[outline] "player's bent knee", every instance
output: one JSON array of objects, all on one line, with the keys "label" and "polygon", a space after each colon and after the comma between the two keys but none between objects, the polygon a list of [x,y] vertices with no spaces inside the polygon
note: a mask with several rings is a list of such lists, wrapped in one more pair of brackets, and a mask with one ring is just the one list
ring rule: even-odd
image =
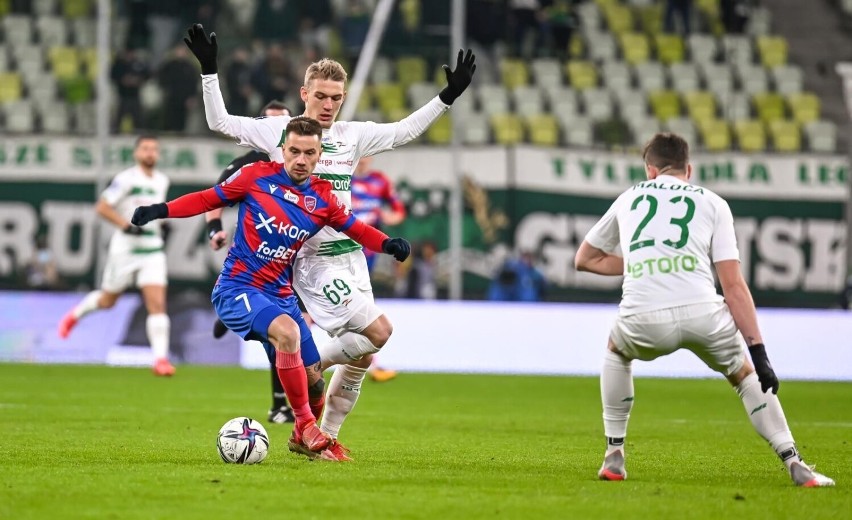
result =
[{"label": "player's bent knee", "polygon": [[268,330],[268,337],[273,346],[278,350],[291,353],[299,350],[301,337],[299,327],[294,320],[285,314],[281,314],[270,323]]},{"label": "player's bent knee", "polygon": [[392,324],[386,315],[382,315],[375,320],[366,328],[362,331],[362,335],[369,339],[372,344],[378,349],[382,348],[386,344],[393,332],[393,328]]}]

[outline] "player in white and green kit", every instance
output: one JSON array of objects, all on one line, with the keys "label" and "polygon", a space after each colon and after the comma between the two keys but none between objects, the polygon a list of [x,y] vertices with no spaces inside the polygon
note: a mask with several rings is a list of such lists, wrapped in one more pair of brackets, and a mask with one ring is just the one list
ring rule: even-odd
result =
[{"label": "player in white and green kit", "polygon": [[[737,391],[756,431],[770,444],[786,466],[795,484],[806,487],[834,486],[834,481],[810,468],[801,460],[776,393],[780,385],[766,354],[751,294],[741,273],[732,214],[727,202],[710,190],[688,183],[693,169],[689,163],[687,142],[674,134],[656,134],[647,145],[643,154],[648,180],[631,187],[620,196],[587,235],[575,258],[576,269],[606,275],[624,275],[623,295],[618,316],[610,336],[601,377],[603,415],[607,449],[599,477],[605,480],[624,480],[627,475],[624,462],[624,440],[634,397],[631,360],[649,361],[682,348],[690,350],[714,370],[724,375]],[[718,277],[725,297],[716,292],[713,269]]]},{"label": "player in white and green kit", "polygon": [[[329,383],[321,429],[336,440],[342,422],[355,404],[372,355],[383,347],[392,333],[391,322],[375,303],[365,258],[358,243],[327,227],[304,244],[294,266],[294,286],[312,319],[335,338],[320,349],[323,370],[332,365],[339,365]],[[469,85],[476,67],[472,53],[459,51],[455,70],[445,66],[447,85],[436,97],[407,117],[395,123],[379,124],[372,122],[335,122],[345,97],[347,74],[338,61],[323,59],[309,66],[300,93],[305,105],[304,115],[318,120],[323,127],[322,154],[314,174],[332,183],[335,194],[347,205],[351,204],[350,181],[359,159],[396,148],[422,135]],[[237,139],[240,144],[268,153],[272,161],[281,162],[281,140],[290,116],[256,118],[239,117],[228,114],[220,91],[216,62],[217,48],[215,35],[207,36],[199,24],[191,28],[185,41],[201,64],[204,104],[208,124],[211,129]],[[317,385],[311,385],[312,392],[317,392]],[[312,380],[311,367],[306,367]]]},{"label": "player in white and green kit", "polygon": [[143,227],[131,225],[130,219],[136,207],[165,202],[170,182],[166,175],[155,169],[159,156],[158,140],[152,136],[142,136],[137,139],[134,150],[136,165],[116,175],[96,204],[97,213],[116,227],[111,239],[100,290],[92,291],[61,319],[57,333],[65,339],[80,319],[94,311],[113,307],[120,295],[131,286],[139,287],[147,312],[146,331],[154,356],[153,370],[156,375],[171,376],[176,371],[168,359],[170,323],[166,310],[167,266],[162,233],[162,221],[153,222]]}]

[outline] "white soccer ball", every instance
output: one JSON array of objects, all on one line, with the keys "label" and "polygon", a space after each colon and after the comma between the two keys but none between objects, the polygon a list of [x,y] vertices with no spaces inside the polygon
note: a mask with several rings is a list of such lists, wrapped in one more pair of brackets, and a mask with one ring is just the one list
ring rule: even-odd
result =
[{"label": "white soccer ball", "polygon": [[226,422],[219,431],[217,442],[218,453],[224,462],[239,464],[255,464],[263,461],[267,457],[269,446],[269,439],[265,428],[256,420],[246,417],[237,417]]}]

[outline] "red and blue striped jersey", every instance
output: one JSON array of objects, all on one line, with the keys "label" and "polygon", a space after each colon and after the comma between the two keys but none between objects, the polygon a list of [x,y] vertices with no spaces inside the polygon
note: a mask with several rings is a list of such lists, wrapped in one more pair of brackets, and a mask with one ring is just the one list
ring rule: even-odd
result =
[{"label": "red and blue striped jersey", "polygon": [[332,192],[332,184],[313,176],[300,185],[295,184],[279,162],[256,162],[240,169],[223,182],[212,188],[223,203],[231,205],[240,202],[236,232],[217,283],[228,284],[249,285],[280,297],[292,295],[292,265],[299,250],[305,241],[327,225],[339,231],[347,230],[357,222],[347,207]]},{"label": "red and blue striped jersey", "polygon": [[364,175],[353,175],[351,181],[352,203],[352,211],[358,219],[372,226],[379,227],[381,223],[381,211],[383,207],[389,206],[395,211],[405,211],[404,206],[395,193],[392,183],[382,172],[373,170]]}]

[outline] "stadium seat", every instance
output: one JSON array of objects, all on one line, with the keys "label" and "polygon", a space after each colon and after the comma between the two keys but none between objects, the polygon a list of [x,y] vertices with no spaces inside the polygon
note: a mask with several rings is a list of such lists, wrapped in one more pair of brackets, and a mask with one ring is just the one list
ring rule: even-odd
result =
[{"label": "stadium seat", "polygon": [[477,90],[477,95],[481,109],[486,115],[504,114],[510,112],[508,90],[501,85],[491,84],[483,84]]},{"label": "stadium seat", "polygon": [[728,151],[731,147],[731,136],[730,129],[727,122],[720,120],[709,120],[701,123],[700,128],[704,148],[709,151]]},{"label": "stadium seat", "polygon": [[721,108],[725,119],[729,121],[734,121],[752,118],[752,113],[751,102],[748,94],[741,92],[733,92],[724,97],[716,97]]},{"label": "stadium seat", "polygon": [[531,67],[536,85],[542,87],[561,86],[563,83],[563,77],[562,66],[559,60],[551,58],[540,58],[533,60]]},{"label": "stadium seat", "polygon": [[726,60],[736,67],[754,64],[754,49],[750,38],[742,35],[727,34],[722,37],[722,47]]},{"label": "stadium seat", "polygon": [[633,137],[633,142],[636,146],[643,147],[653,136],[661,131],[661,125],[656,119],[650,118],[646,118],[646,119],[634,121],[630,126],[630,130]]},{"label": "stadium seat", "polygon": [[[96,24],[94,19],[88,18],[76,18],[71,21],[71,31],[73,35],[73,43],[79,47],[94,47],[96,44]],[[389,77],[386,81],[390,81]]]},{"label": "stadium seat", "polygon": [[674,117],[678,117],[681,113],[681,109],[680,98],[676,92],[668,90],[663,90],[650,93],[649,98],[653,114],[659,121],[665,121]]},{"label": "stadium seat", "polygon": [[676,34],[658,33],[655,37],[655,46],[658,61],[668,65],[684,61],[685,50],[683,40],[680,36]]},{"label": "stadium seat", "polygon": [[682,93],[696,91],[700,89],[698,72],[696,66],[690,62],[673,63],[669,68],[669,76],[674,90]]},{"label": "stadium seat", "polygon": [[[371,67],[369,74],[370,83],[375,84],[383,84],[392,82],[394,78],[394,64],[389,58],[382,56],[376,56]],[[443,78],[438,81],[443,83]]]},{"label": "stadium seat", "polygon": [[97,49],[93,47],[79,49],[80,58],[84,73],[91,80],[95,83],[97,76],[97,70],[98,60]]},{"label": "stadium seat", "polygon": [[634,32],[625,33],[620,35],[621,50],[625,61],[633,66],[648,61],[650,57],[650,47],[648,39],[644,33]]},{"label": "stadium seat", "polygon": [[28,96],[32,101],[35,107],[43,114],[45,110],[52,106],[57,105],[57,83],[53,76],[45,75],[38,82],[28,87]]},{"label": "stadium seat", "polygon": [[564,87],[558,90],[554,90],[548,93],[550,108],[550,112],[559,119],[569,120],[579,114],[579,106],[576,91],[567,87]]},{"label": "stadium seat", "polygon": [[397,57],[396,64],[397,80],[402,84],[403,88],[408,88],[411,84],[425,81],[427,76],[427,65],[425,59],[419,56],[407,56],[398,58]]},{"label": "stadium seat", "polygon": [[771,30],[771,13],[767,6],[754,5],[750,7],[750,12],[746,28],[746,33],[752,36],[760,36],[769,34]]},{"label": "stadium seat", "polygon": [[701,66],[702,74],[707,89],[715,94],[720,100],[728,97],[733,90],[733,75],[730,67],[726,64],[721,64],[709,63]]},{"label": "stadium seat", "polygon": [[823,121],[813,121],[804,125],[805,135],[806,133],[810,151],[828,153],[835,153],[837,146],[837,127],[833,122],[821,120]]},{"label": "stadium seat", "polygon": [[430,144],[445,145],[450,143],[452,135],[452,119],[446,112],[428,128],[426,132],[426,138]]},{"label": "stadium seat", "polygon": [[643,92],[648,92],[665,89],[666,87],[666,80],[664,68],[659,62],[651,61],[638,64],[635,68],[635,73],[639,87]]},{"label": "stadium seat", "polygon": [[36,19],[36,28],[38,29],[40,46],[47,47],[62,46],[66,44],[68,31],[65,22],[62,18],[54,16],[44,16]]},{"label": "stadium seat", "polygon": [[1,46],[0,49],[0,73],[6,72],[10,70],[11,66],[11,61],[9,55],[5,46]]},{"label": "stadium seat", "polygon": [[527,127],[527,134],[531,143],[538,145],[554,147],[559,144],[559,130],[557,121],[554,116],[546,114],[530,115],[524,119]]},{"label": "stadium seat", "polygon": [[718,43],[715,37],[708,34],[694,33],[689,35],[687,39],[688,43],[690,57],[691,61],[697,64],[704,64],[714,62],[718,53]]},{"label": "stadium seat", "polygon": [[480,145],[489,143],[491,134],[488,117],[484,114],[480,113],[472,113],[465,117],[464,121],[461,139],[463,143],[467,144]]},{"label": "stadium seat", "polygon": [[62,12],[65,18],[69,18],[84,17],[90,15],[92,10],[94,0],[62,0]]},{"label": "stadium seat", "polygon": [[786,39],[781,36],[760,36],[757,40],[757,44],[761,62],[764,67],[770,68],[787,64],[788,46]]},{"label": "stadium seat", "polygon": [[614,92],[617,91],[632,90],[632,79],[630,69],[624,61],[610,61],[603,63],[601,69],[603,82],[607,88]]},{"label": "stadium seat", "polygon": [[643,32],[649,35],[653,35],[661,33],[663,29],[662,24],[664,15],[663,8],[664,6],[660,3],[650,3],[649,5],[639,6],[639,16]]},{"label": "stadium seat", "polygon": [[664,126],[667,130],[680,136],[692,147],[698,145],[696,128],[693,122],[689,118],[681,117],[669,119]]},{"label": "stadium seat", "polygon": [[564,142],[567,146],[590,147],[593,145],[593,139],[594,135],[592,123],[587,117],[576,117],[569,121],[560,120]]},{"label": "stadium seat", "polygon": [[820,116],[820,99],[814,94],[810,92],[801,92],[803,93],[791,94],[787,99],[793,118],[797,123],[802,124],[818,120]]},{"label": "stadium seat", "polygon": [[632,12],[628,6],[614,2],[607,5],[603,10],[609,31],[616,35],[620,35],[633,30],[634,22]]},{"label": "stadium seat", "polygon": [[642,91],[632,90],[624,93],[617,97],[618,101],[620,118],[629,123],[636,121],[649,118],[646,96]]},{"label": "stadium seat", "polygon": [[775,86],[775,90],[782,94],[787,95],[801,92],[803,88],[803,76],[802,69],[795,65],[782,65],[771,69],[771,73]]},{"label": "stadium seat", "polygon": [[66,105],[57,103],[50,107],[40,111],[42,128],[43,131],[48,133],[63,134],[69,132],[69,116]]},{"label": "stadium seat", "polygon": [[78,50],[73,47],[51,47],[48,54],[52,72],[57,79],[64,80],[70,79],[79,75],[81,71],[79,55]]},{"label": "stadium seat", "polygon": [[513,89],[525,85],[529,84],[529,72],[526,64],[523,60],[513,59],[503,59],[500,63],[500,69],[502,85],[509,89]]},{"label": "stadium seat", "polygon": [[452,111],[456,114],[463,115],[472,114],[475,110],[475,97],[474,92],[469,95],[464,95],[455,100],[452,106]]},{"label": "stadium seat", "polygon": [[737,69],[741,90],[752,95],[769,91],[769,80],[766,69],[758,65],[740,65]]},{"label": "stadium seat", "polygon": [[8,14],[0,20],[0,26],[2,26],[4,35],[4,46],[10,45],[13,47],[32,45],[33,34],[32,25],[32,18],[26,15],[14,14]]},{"label": "stadium seat", "polygon": [[611,61],[616,59],[617,51],[616,41],[611,34],[604,32],[593,31],[585,34],[586,47],[588,50],[588,58],[595,61]]},{"label": "stadium seat", "polygon": [[10,133],[32,133],[35,126],[35,120],[33,108],[30,102],[22,99],[5,104],[4,109],[6,125],[6,130]]},{"label": "stadium seat", "polygon": [[767,123],[772,121],[784,119],[785,115],[784,99],[780,94],[766,92],[752,96],[757,115],[762,122]]},{"label": "stadium seat", "polygon": [[734,128],[739,146],[739,149],[745,152],[763,152],[766,148],[766,137],[764,127],[760,121],[754,120],[741,120],[734,123]]},{"label": "stadium seat", "polygon": [[517,88],[510,93],[516,113],[522,116],[526,116],[544,113],[544,100],[542,91],[538,87],[532,86],[523,86]]},{"label": "stadium seat", "polygon": [[576,10],[580,23],[583,32],[597,31],[601,30],[603,17],[597,5],[592,2],[585,2],[577,6]]},{"label": "stadium seat", "polygon": [[608,90],[601,88],[594,88],[581,91],[580,95],[583,101],[585,111],[585,115],[595,122],[609,119],[613,116],[614,109],[612,97]]},{"label": "stadium seat", "polygon": [[769,127],[775,150],[779,152],[797,152],[801,150],[801,135],[797,123],[792,121],[778,120],[774,120],[769,123]]},{"label": "stadium seat", "polygon": [[434,98],[439,92],[432,83],[424,82],[416,82],[409,85],[407,93],[408,92],[409,106],[414,109],[421,107]]},{"label": "stadium seat", "polygon": [[572,60],[567,63],[566,68],[570,85],[574,88],[580,90],[597,87],[598,83],[597,71],[595,67],[592,63],[585,61],[576,61]]},{"label": "stadium seat", "polygon": [[13,73],[0,73],[0,104],[6,104],[21,99],[22,93],[22,82],[20,74],[12,72]]},{"label": "stadium seat", "polygon": [[372,89],[375,100],[378,107],[386,118],[389,118],[391,112],[398,109],[406,108],[405,95],[402,85],[398,83],[384,83],[374,85]]},{"label": "stadium seat", "polygon": [[513,145],[524,141],[524,128],[520,117],[514,114],[496,114],[491,116],[492,133],[497,144],[506,145]]},{"label": "stadium seat", "polygon": [[93,86],[90,80],[82,75],[65,79],[61,82],[64,99],[67,103],[76,104],[85,103],[93,99]]},{"label": "stadium seat", "polygon": [[39,16],[50,16],[56,14],[58,4],[57,0],[34,0],[33,5],[33,9],[35,14]]},{"label": "stadium seat", "polygon": [[697,91],[684,94],[684,99],[689,116],[695,121],[700,123],[702,121],[716,119],[716,105],[714,95],[708,91]]}]

